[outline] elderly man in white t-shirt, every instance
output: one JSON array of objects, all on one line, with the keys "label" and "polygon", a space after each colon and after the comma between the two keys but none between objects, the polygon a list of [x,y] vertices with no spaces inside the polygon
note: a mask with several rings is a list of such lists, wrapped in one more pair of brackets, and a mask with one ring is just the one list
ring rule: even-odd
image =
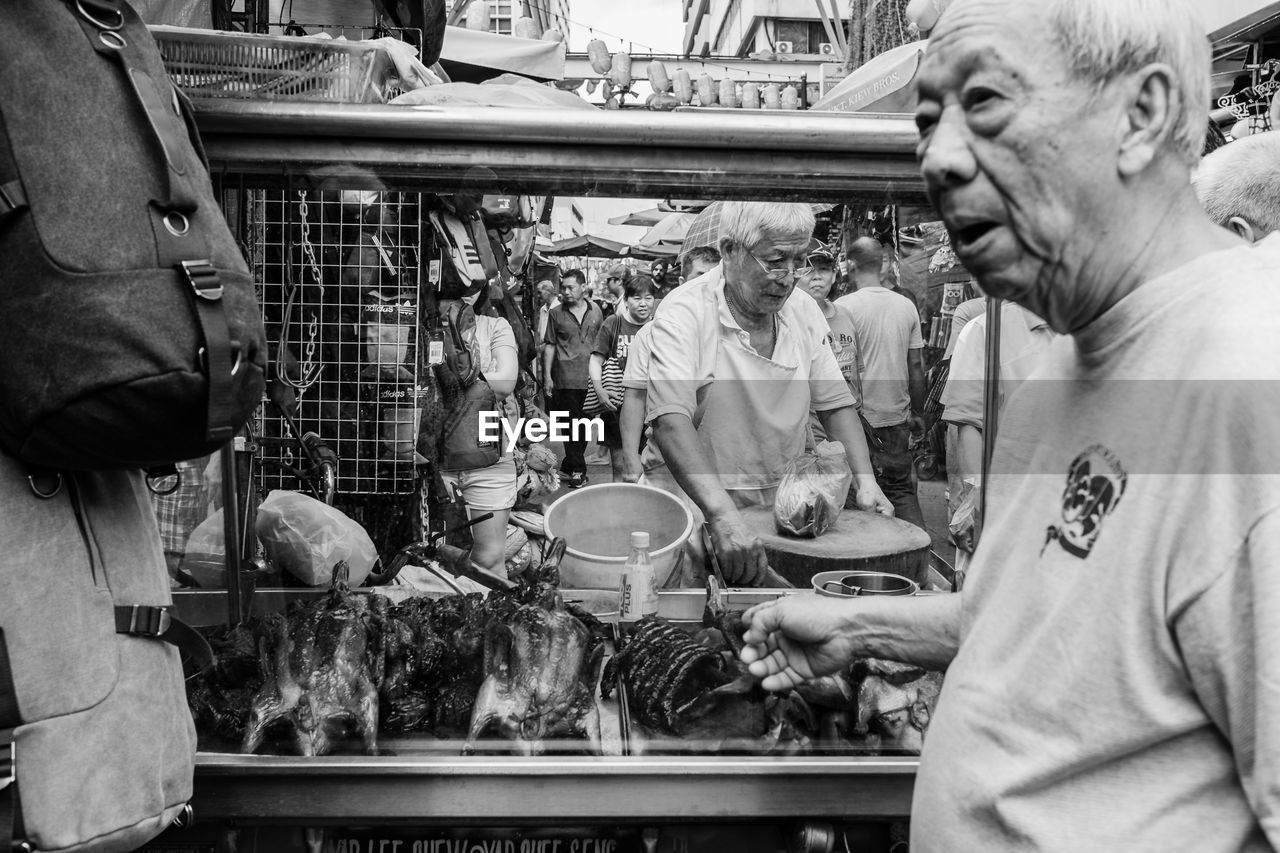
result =
[{"label": "elderly man in white t-shirt", "polygon": [[673,291],[661,302],[653,326],[646,415],[666,465],[646,468],[645,481],[685,494],[707,523],[722,568],[728,581],[749,584],[763,579],[767,565],[763,546],[739,515],[739,508],[772,504],[784,465],[803,451],[808,411],[816,411],[828,435],[844,444],[853,475],[858,507],[892,513],[891,506],[876,483],[853,399],[827,342],[828,326],[814,299],[796,290],[796,283],[810,273],[807,258],[815,218],[807,205],[730,202],[721,209],[721,265]]}]

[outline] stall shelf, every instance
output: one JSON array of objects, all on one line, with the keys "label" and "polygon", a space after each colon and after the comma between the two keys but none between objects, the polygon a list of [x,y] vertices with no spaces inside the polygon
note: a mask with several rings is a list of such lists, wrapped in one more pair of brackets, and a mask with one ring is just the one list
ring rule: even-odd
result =
[{"label": "stall shelf", "polygon": [[[551,195],[754,199],[918,204],[925,200],[914,157],[916,130],[904,116],[598,112],[495,108],[438,108],[211,100],[196,103],[196,113],[215,179],[225,187],[364,188],[447,193],[460,190]],[[717,756],[523,757],[411,755],[288,757],[203,753],[198,756],[193,803],[197,819],[233,823],[486,825],[649,824],[660,821],[719,822],[784,818],[841,820],[890,819],[907,815],[918,761],[909,757],[771,757]],[[179,611],[212,609],[224,623],[233,611],[226,593],[175,593]],[[689,591],[684,606],[701,609],[700,593]],[[770,593],[755,590],[734,592],[743,597]],[[258,598],[279,594],[258,589]]]}]

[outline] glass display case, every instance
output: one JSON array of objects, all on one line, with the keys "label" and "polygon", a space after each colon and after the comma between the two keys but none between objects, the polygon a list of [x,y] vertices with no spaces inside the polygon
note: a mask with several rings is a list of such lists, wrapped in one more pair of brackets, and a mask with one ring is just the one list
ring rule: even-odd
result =
[{"label": "glass display case", "polygon": [[[363,523],[381,554],[422,539],[431,523],[414,503],[413,442],[403,431],[421,425],[423,403],[405,399],[421,390],[417,333],[402,334],[449,264],[448,249],[429,217],[439,198],[490,196],[633,200],[637,210],[664,199],[675,213],[680,199],[805,202],[820,211],[925,204],[914,155],[917,131],[906,116],[696,111],[655,112],[465,107],[421,107],[213,100],[196,103],[197,116],[215,183],[255,273],[279,374],[293,379],[277,392],[291,398],[290,414],[270,405],[221,461],[236,470],[240,486],[221,491],[233,518],[214,522],[236,538],[226,573],[174,598],[186,620],[216,631],[331,595],[261,571],[245,519],[270,489],[297,490],[334,502]],[[602,746],[556,741],[531,756],[503,741],[465,744],[465,733],[380,736],[378,754],[366,756],[358,738],[323,755],[242,754],[235,743],[202,737],[193,804],[198,819],[240,824],[498,826],[604,825],[637,827],[664,823],[887,819],[908,815],[916,758],[806,741],[803,748],[781,748],[776,733],[768,749],[711,741],[690,747],[636,734],[637,714],[617,692],[604,700],[592,681]],[[659,614],[690,635],[706,628],[707,590],[663,590]],[[562,598],[601,619],[603,657],[618,651],[608,603],[597,591],[568,589]],[[532,273],[528,264],[501,274],[527,319],[536,317]],[[766,598],[805,591],[728,589],[714,603],[737,611]],[[675,250],[657,235],[629,253],[646,272],[651,260],[675,262]],[[548,262],[534,244],[527,263]],[[374,306],[366,296],[373,290],[387,297]]]}]

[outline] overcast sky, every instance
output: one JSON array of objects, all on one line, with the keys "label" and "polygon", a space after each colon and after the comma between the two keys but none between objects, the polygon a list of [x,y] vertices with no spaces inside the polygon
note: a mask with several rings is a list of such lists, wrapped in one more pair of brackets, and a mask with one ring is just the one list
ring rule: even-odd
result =
[{"label": "overcast sky", "polygon": [[677,53],[681,51],[683,35],[682,6],[680,0],[570,0],[570,17],[575,23],[570,38],[570,49],[582,52],[591,37],[588,27],[600,30],[599,36],[613,49],[617,49],[619,37],[634,42],[634,53]]}]

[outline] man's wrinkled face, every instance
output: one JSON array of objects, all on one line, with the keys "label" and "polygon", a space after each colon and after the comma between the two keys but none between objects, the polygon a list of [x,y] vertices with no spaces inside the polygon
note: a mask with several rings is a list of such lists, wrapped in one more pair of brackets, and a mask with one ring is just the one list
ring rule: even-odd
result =
[{"label": "man's wrinkled face", "polygon": [[584,285],[580,280],[572,276],[568,276],[562,279],[559,290],[561,302],[568,306],[576,305],[583,297]]},{"label": "man's wrinkled face", "polygon": [[781,309],[797,283],[805,280],[795,272],[807,266],[810,234],[806,232],[801,234],[768,234],[751,246],[733,246],[724,257],[726,288],[732,290],[738,307],[757,314],[774,313]]},{"label": "man's wrinkled face", "polygon": [[1056,45],[1056,33],[1034,4],[1004,0],[958,0],[946,13],[933,35],[918,76],[919,100],[915,116],[920,135],[917,151],[928,194],[948,228],[955,253],[989,293],[1018,302],[1044,318],[1059,332],[1072,331],[1092,318],[1079,316],[1091,299],[1078,275],[1093,244],[1089,229],[1106,219],[1107,199],[1120,190],[1113,167],[1118,117],[1103,93],[1095,97],[1089,86],[1071,76],[1066,58]]}]

